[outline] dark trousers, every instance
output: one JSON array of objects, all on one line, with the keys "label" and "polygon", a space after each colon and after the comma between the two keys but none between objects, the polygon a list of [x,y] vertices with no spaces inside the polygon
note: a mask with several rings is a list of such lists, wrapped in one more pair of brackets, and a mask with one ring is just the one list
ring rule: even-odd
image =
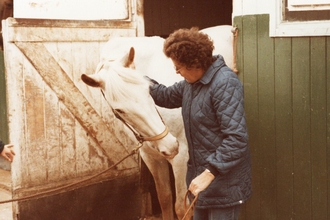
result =
[{"label": "dark trousers", "polygon": [[236,205],[236,206],[224,208],[208,209],[201,209],[195,208],[194,213],[193,220],[238,220],[239,213],[241,205]]}]

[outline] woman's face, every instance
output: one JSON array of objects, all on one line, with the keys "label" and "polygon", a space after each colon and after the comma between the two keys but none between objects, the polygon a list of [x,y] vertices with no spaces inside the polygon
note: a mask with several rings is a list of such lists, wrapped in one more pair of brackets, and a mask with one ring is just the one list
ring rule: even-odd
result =
[{"label": "woman's face", "polygon": [[184,65],[172,59],[176,73],[181,75],[188,83],[193,83],[200,79],[203,76],[204,72],[202,69],[198,68],[188,68]]}]

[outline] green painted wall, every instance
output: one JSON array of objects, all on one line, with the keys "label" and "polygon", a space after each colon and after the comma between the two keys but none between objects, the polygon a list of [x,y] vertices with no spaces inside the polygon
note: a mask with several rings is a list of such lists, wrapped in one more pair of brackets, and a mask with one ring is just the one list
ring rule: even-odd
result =
[{"label": "green painted wall", "polygon": [[6,86],[4,66],[4,56],[3,51],[0,51],[0,139],[7,143],[8,139],[8,128],[7,121],[6,102]]},{"label": "green painted wall", "polygon": [[253,163],[253,197],[244,205],[239,220],[312,220],[325,220],[330,219],[330,66],[330,37],[269,38],[269,15],[249,15],[234,18],[234,23],[239,30],[237,66],[239,71],[239,76],[244,85],[245,93],[245,109],[246,109]]},{"label": "green painted wall", "polygon": [[[4,56],[3,51],[0,50],[0,140],[5,141],[3,142],[8,143],[8,127],[7,118],[6,93],[6,86],[4,66]],[[4,158],[0,156],[0,169],[10,170],[10,163],[5,160]]]}]

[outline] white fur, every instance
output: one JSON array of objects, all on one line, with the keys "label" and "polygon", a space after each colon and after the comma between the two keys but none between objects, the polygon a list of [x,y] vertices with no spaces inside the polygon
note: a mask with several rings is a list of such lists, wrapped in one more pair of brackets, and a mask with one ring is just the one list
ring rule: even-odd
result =
[{"label": "white fur", "polygon": [[[179,153],[172,159],[165,158],[153,150],[153,148],[142,148],[140,151],[141,156],[151,172],[154,178],[157,192],[162,211],[162,218],[168,220],[174,220],[174,214],[172,206],[172,198],[169,173],[168,162],[172,165],[175,181],[176,193],[175,212],[180,220],[184,214],[184,196],[187,189],[185,179],[187,169],[188,153],[188,149],[183,127],[183,123],[181,115],[181,108],[175,109],[170,109],[158,108],[165,122],[169,127],[170,131],[178,140],[180,144]],[[132,46],[135,50],[134,64],[136,69],[140,74],[145,75],[165,85],[172,85],[173,83],[183,79],[180,75],[175,73],[172,61],[163,54],[163,47],[164,39],[156,36],[154,37],[117,37],[110,39],[105,46],[101,55],[101,62],[105,62],[109,60],[118,60],[118,58],[126,55]],[[224,56],[225,61],[229,67],[233,68],[233,54],[231,26],[225,25],[205,29],[201,31],[209,35],[214,42],[215,47],[214,54],[220,54]]]}]

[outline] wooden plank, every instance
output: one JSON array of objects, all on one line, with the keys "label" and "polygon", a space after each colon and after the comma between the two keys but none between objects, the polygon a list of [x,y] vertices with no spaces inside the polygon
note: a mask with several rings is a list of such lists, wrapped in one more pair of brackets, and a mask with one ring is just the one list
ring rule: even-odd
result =
[{"label": "wooden plank", "polygon": [[311,212],[312,205],[311,202],[312,187],[311,174],[311,163],[310,159],[311,155],[310,122],[311,119],[310,114],[310,68],[310,38],[292,38],[292,75],[293,105],[292,103],[293,111],[293,137],[294,177],[294,214],[296,219],[312,219]]},{"label": "wooden plank", "polygon": [[[33,65],[46,83],[49,85],[59,98],[74,115],[81,124],[99,144],[99,150],[103,151],[108,156],[109,160],[116,162],[129,153],[123,148],[118,146],[119,141],[115,141],[116,137],[112,135],[112,128],[108,127],[94,109],[76,87],[63,70],[56,62],[52,56],[47,51],[47,50],[42,43],[37,43],[33,44],[29,43],[23,43],[17,42],[16,44],[21,50]],[[121,169],[129,168],[138,162],[130,157],[122,163],[117,166]]]},{"label": "wooden plank", "polygon": [[59,146],[61,146],[60,128],[59,105],[59,101],[54,92],[46,85],[44,87],[44,99],[45,107],[44,105],[45,114],[44,112],[45,135],[45,139],[47,143],[44,147],[46,148],[46,177],[48,182],[51,182],[60,180],[61,175],[59,167],[61,167],[61,159],[60,155],[61,149]]},{"label": "wooden plank", "polygon": [[53,42],[69,42],[73,41],[78,42],[103,41],[108,41],[110,37],[115,36],[136,36],[136,29],[114,29],[84,28],[78,28],[74,29],[66,28],[33,27],[14,27],[9,29],[7,41],[12,42],[20,42],[24,41],[33,42],[39,42],[47,40]]},{"label": "wooden plank", "polygon": [[276,137],[276,193],[276,215],[277,219],[294,219],[293,211],[293,157],[292,159],[293,151],[293,133],[292,126],[293,128],[292,115],[292,82],[291,65],[292,59],[291,42],[291,38],[275,38],[275,71],[274,75],[275,81],[275,105],[276,117],[275,119],[276,129],[275,133]]},{"label": "wooden plank", "polygon": [[[133,15],[133,19],[136,27],[136,36],[140,37],[145,36],[145,27],[144,10],[144,0],[137,0],[136,3],[136,15]],[[130,14],[134,14],[134,12],[130,12]]]},{"label": "wooden plank", "polygon": [[[235,17],[234,19],[233,26],[235,26],[238,28],[238,32],[237,51],[237,62],[236,66],[239,71],[238,76],[242,83],[244,84],[244,71],[242,71],[243,69],[243,52],[242,54],[243,48],[243,43],[242,39],[243,29],[243,21],[242,17]],[[247,209],[247,205],[251,201],[248,201],[247,204],[245,204],[242,205],[240,212],[239,218],[240,220],[244,220],[248,219]],[[252,200],[254,197],[253,195]],[[241,69],[241,73],[240,71]]]},{"label": "wooden plank", "polygon": [[12,44],[10,45],[6,45],[5,51],[6,81],[6,92],[8,97],[7,99],[8,123],[9,131],[8,129],[9,138],[10,142],[14,144],[15,154],[17,159],[14,160],[12,164],[11,177],[12,175],[12,186],[13,190],[23,186],[22,183],[25,182],[24,178],[26,178],[28,174],[28,166],[21,165],[22,163],[28,161],[27,155],[23,153],[29,147],[26,143],[26,137],[25,132],[26,128],[25,119],[25,109],[23,103],[24,98],[23,81],[23,64],[24,56],[18,56],[18,54],[21,54],[18,48]]},{"label": "wooden plank", "polygon": [[[80,77],[82,73],[89,74],[93,74],[99,61],[100,51],[99,47],[98,42],[89,43],[88,45],[79,43],[80,42],[75,42],[70,45],[71,51],[71,57],[67,57],[67,62],[71,63],[80,64],[72,66],[72,72],[70,73],[70,77],[73,82],[78,89],[83,92],[83,93],[86,98],[96,111],[100,114],[99,110],[101,105],[101,100],[104,99],[100,92],[95,89],[91,89],[89,86],[82,82]],[[92,59],[89,57],[97,57],[97,59]],[[84,62],[80,61],[84,60]]]},{"label": "wooden plank", "polygon": [[327,214],[327,219],[329,219],[330,217],[330,207],[329,209],[330,203],[329,199],[330,197],[330,174],[329,176],[330,170],[330,152],[329,148],[330,144],[330,37],[325,37],[326,41],[327,48],[326,51],[326,72],[327,92],[326,99],[327,107],[326,105],[327,113],[327,133],[326,137],[327,141],[327,151],[326,155],[327,161],[327,170],[328,174],[327,179],[327,199],[328,197],[327,204],[327,213],[325,213],[325,215]]},{"label": "wooden plank", "polygon": [[261,171],[258,164],[261,156],[259,150],[259,113],[258,108],[255,107],[259,105],[258,98],[258,83],[257,60],[257,16],[249,16],[247,17],[243,17],[242,24],[242,29],[244,29],[244,33],[240,35],[244,43],[242,46],[242,52],[243,65],[242,67],[243,71],[239,74],[244,74],[244,82],[245,108],[247,120],[247,124],[249,133],[249,143],[251,150],[252,163],[253,195],[253,200],[248,201],[246,205],[246,215],[248,219],[260,219],[260,197],[261,199],[260,190],[260,175]]},{"label": "wooden plank", "polygon": [[138,36],[134,25],[126,22],[128,25],[120,25],[114,26],[107,23],[88,21],[90,22],[77,21],[73,21],[49,20],[27,19],[19,19],[9,18],[4,21],[4,26],[8,26],[8,28],[4,28],[3,33],[5,39],[9,42],[21,41],[38,42],[78,42],[103,41],[108,41],[111,36]]},{"label": "wooden plank", "polygon": [[274,41],[269,36],[269,16],[267,15],[257,16],[257,41],[258,54],[257,59],[258,84],[257,86],[258,90],[259,128],[258,153],[263,156],[259,158],[260,174],[260,202],[261,208],[260,213],[261,219],[274,220],[276,219],[276,173],[272,171],[276,170],[276,156],[275,133],[275,93],[274,88],[275,84],[274,79]]},{"label": "wooden plank", "polygon": [[311,77],[311,150],[312,194],[312,219],[323,219],[326,212],[329,206],[327,201],[328,199],[324,194],[327,190],[327,159],[326,155],[327,151],[326,138],[326,133],[327,125],[326,120],[327,116],[326,107],[326,87],[327,89],[326,80],[326,42],[324,37],[313,37],[311,40],[311,71],[310,69]]},{"label": "wooden plank", "polygon": [[[77,56],[79,56],[79,53],[77,53],[72,49],[74,42],[45,42],[44,44],[47,49],[52,56],[53,56],[56,61],[67,74],[70,78],[71,79],[73,79],[73,69],[75,65],[73,62],[72,57],[76,55]],[[85,47],[86,44],[79,43],[81,47]]]},{"label": "wooden plank", "polygon": [[77,177],[76,168],[76,155],[75,132],[75,124],[76,122],[74,116],[64,105],[63,103],[59,103],[60,119],[60,131],[61,141],[60,146],[61,150],[60,155],[61,161],[61,165],[60,169],[61,179],[68,179]]},{"label": "wooden plank", "polygon": [[23,67],[23,83],[24,99],[23,103],[24,107],[26,128],[26,143],[28,147],[24,153],[26,156],[28,166],[27,179],[28,180],[24,183],[28,186],[37,186],[47,181],[46,166],[46,148],[47,144],[45,134],[46,130],[45,125],[45,107],[44,86],[42,79],[36,72],[32,65],[26,60],[24,60]]},{"label": "wooden plank", "polygon": [[53,27],[57,28],[59,27],[72,29],[77,28],[99,28],[110,29],[115,28],[113,29],[121,28],[128,29],[135,28],[135,24],[134,21],[124,20],[125,21],[119,20],[73,20],[57,19],[59,20],[53,19],[34,19],[18,18],[14,18],[10,17],[6,19],[6,21],[7,22],[9,27],[49,27],[49,28]]}]

